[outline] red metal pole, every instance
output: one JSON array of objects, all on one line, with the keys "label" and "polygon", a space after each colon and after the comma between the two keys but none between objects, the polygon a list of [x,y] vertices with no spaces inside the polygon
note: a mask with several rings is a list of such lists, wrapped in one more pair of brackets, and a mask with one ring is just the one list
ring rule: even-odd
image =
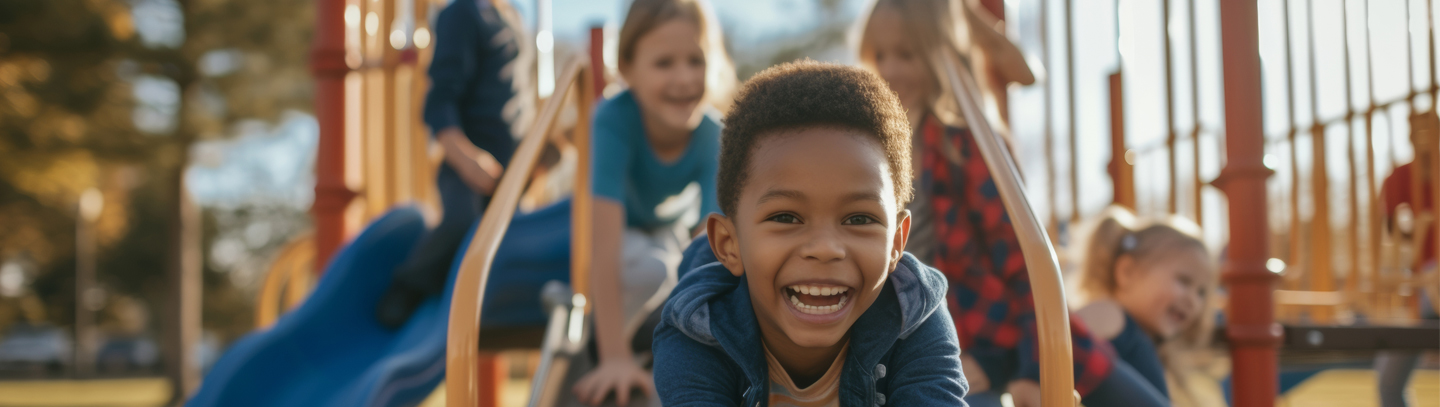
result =
[{"label": "red metal pole", "polygon": [[1274,321],[1272,292],[1278,277],[1265,268],[1268,256],[1266,198],[1265,180],[1274,172],[1263,165],[1264,139],[1262,127],[1261,84],[1256,0],[1222,0],[1219,4],[1223,63],[1225,124],[1227,164],[1214,183],[1225,192],[1229,203],[1230,240],[1223,279],[1229,291],[1227,310],[1227,333],[1232,357],[1233,407],[1273,406],[1278,391],[1277,350],[1283,330]]},{"label": "red metal pole", "polygon": [[330,257],[344,240],[344,211],[356,194],[347,187],[344,180],[345,143],[344,130],[344,80],[350,70],[345,61],[344,27],[343,15],[346,4],[344,0],[317,0],[315,32],[310,59],[310,67],[315,79],[316,92],[314,104],[315,115],[320,129],[320,136],[317,154],[315,195],[312,210],[315,232],[315,271],[322,272]]},{"label": "red metal pole", "polygon": [[603,26],[592,26],[590,29],[590,43],[589,52],[591,81],[594,87],[593,94],[597,99],[604,98],[603,91],[606,86],[605,77],[604,78],[605,66],[603,57],[604,49],[604,30]]}]

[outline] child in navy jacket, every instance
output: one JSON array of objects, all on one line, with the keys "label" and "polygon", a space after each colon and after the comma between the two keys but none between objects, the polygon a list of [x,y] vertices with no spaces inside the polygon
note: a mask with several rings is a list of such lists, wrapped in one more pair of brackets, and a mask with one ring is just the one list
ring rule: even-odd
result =
[{"label": "child in navy jacket", "polygon": [[904,204],[911,198],[910,137],[906,116],[894,95],[876,75],[854,68],[810,62],[783,64],[760,73],[743,87],[724,128],[717,188],[722,214],[707,219],[707,236],[693,243],[681,268],[690,268],[667,302],[655,334],[655,381],[664,405],[803,406],[962,405],[967,386],[960,366],[958,341],[945,305],[945,276],[903,252],[911,223]]}]

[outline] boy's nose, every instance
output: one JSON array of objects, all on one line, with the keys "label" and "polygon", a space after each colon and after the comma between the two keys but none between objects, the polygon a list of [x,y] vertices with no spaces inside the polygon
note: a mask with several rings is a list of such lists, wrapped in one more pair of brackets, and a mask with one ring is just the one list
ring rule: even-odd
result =
[{"label": "boy's nose", "polygon": [[826,262],[844,259],[846,255],[845,248],[836,235],[835,231],[825,228],[825,230],[818,231],[807,238],[807,242],[801,247],[800,255],[804,258],[817,260],[822,262]]}]

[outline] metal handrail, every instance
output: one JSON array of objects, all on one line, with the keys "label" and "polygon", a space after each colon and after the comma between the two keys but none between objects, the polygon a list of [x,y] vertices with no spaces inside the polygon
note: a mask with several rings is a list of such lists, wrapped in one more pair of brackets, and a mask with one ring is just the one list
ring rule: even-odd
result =
[{"label": "metal handrail", "polygon": [[[545,104],[536,121],[521,142],[505,171],[465,254],[455,284],[449,312],[446,361],[446,399],[448,405],[475,406],[480,398],[478,356],[480,320],[485,289],[498,248],[517,208],[517,204],[564,103],[574,88],[579,106],[575,145],[582,155],[588,154],[588,124],[591,88],[588,84],[588,62],[581,56],[569,62],[559,77],[552,97]],[[586,166],[577,166],[577,200],[585,200],[589,188],[579,188],[588,174]],[[582,292],[584,278],[572,267],[572,283],[576,283],[576,292]],[[571,238],[578,241],[589,235],[576,233]],[[578,225],[579,217],[571,220]]]},{"label": "metal handrail", "polygon": [[1034,212],[1024,191],[1017,165],[1000,135],[992,130],[980,108],[976,97],[978,89],[970,72],[954,54],[948,53],[936,56],[935,64],[941,67],[957,101],[1001,196],[1022,248],[1030,280],[1035,306],[1042,391],[1042,406],[1072,406],[1076,404],[1074,393],[1073,358],[1065,292],[1056,254],[1043,224]]},{"label": "metal handrail", "polygon": [[314,233],[307,233],[293,239],[283,247],[263,279],[261,290],[257,293],[255,323],[257,329],[269,327],[286,311],[299,305],[308,295],[312,287],[311,267],[315,253]]}]

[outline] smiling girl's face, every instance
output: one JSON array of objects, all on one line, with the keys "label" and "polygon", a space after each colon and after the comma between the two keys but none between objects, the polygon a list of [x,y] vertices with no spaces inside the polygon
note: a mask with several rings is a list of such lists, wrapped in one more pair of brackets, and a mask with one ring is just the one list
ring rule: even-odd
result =
[{"label": "smiling girl's face", "polygon": [[1116,284],[1115,299],[1136,321],[1147,333],[1162,338],[1170,338],[1197,321],[1202,315],[1209,288],[1211,261],[1202,249],[1189,249],[1175,252],[1162,257],[1137,261],[1127,255],[1116,262]]},{"label": "smiling girl's face", "polygon": [[857,131],[827,127],[809,127],[770,137],[754,147],[749,180],[744,183],[732,218],[711,217],[712,244],[724,265],[734,274],[745,276],[765,344],[774,352],[839,347],[852,325],[877,298],[890,272],[896,267],[908,236],[909,216],[898,206],[887,160],[879,143]]},{"label": "smiling girl's face", "polygon": [[707,63],[699,25],[690,18],[672,18],[639,37],[631,61],[622,61],[620,71],[641,108],[646,130],[653,136],[687,134],[698,125],[703,115],[700,105],[706,94],[705,82]]},{"label": "smiling girl's face", "polygon": [[913,116],[929,108],[929,103],[936,95],[939,85],[935,75],[929,67],[913,39],[908,38],[906,25],[899,12],[889,7],[876,6],[866,24],[863,36],[866,43],[860,56],[861,60],[882,77],[897,95],[905,109]]}]

